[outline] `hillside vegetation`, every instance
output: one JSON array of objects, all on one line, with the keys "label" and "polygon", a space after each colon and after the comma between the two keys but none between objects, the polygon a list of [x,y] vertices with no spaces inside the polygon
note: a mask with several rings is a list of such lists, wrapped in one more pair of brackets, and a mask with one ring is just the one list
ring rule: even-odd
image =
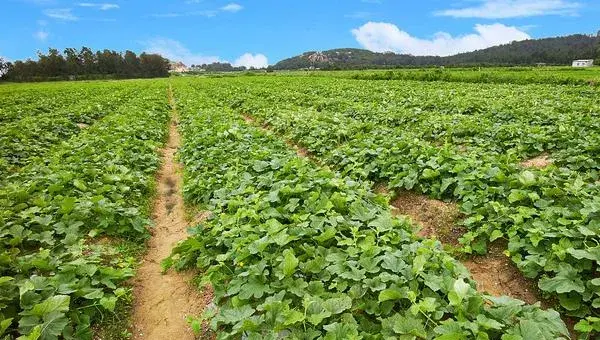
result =
[{"label": "hillside vegetation", "polygon": [[441,65],[445,66],[488,65],[493,66],[522,65],[532,65],[538,63],[544,63],[554,65],[569,65],[574,59],[600,59],[600,37],[579,34],[562,37],[528,40],[492,47],[485,49],[446,57],[432,56],[416,56],[389,52],[381,53],[372,52],[367,50],[350,48],[336,49],[320,52],[315,51],[305,52],[304,54],[283,60],[271,67],[276,70],[291,70],[307,68],[338,69],[383,68],[389,67],[412,66],[428,66]]}]

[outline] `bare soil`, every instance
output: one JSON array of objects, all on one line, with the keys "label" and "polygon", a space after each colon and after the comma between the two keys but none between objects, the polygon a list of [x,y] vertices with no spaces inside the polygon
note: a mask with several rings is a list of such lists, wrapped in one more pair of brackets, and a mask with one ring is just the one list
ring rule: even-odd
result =
[{"label": "bare soil", "polygon": [[538,156],[524,161],[519,164],[523,167],[530,168],[542,169],[552,164],[553,162],[552,160],[547,153],[544,153]]},{"label": "bare soil", "polygon": [[194,335],[186,320],[187,316],[196,316],[200,315],[204,307],[213,297],[200,294],[197,288],[192,286],[191,282],[194,276],[192,272],[182,273],[172,272],[162,273],[160,262],[169,255],[174,245],[187,237],[187,223],[185,216],[184,204],[181,192],[181,167],[175,160],[175,154],[180,142],[180,137],[177,130],[176,111],[170,127],[168,143],[163,152],[163,164],[157,176],[157,196],[154,203],[153,218],[155,226],[152,230],[152,237],[149,242],[147,252],[138,270],[134,283],[134,305],[132,334],[134,339],[195,339]]},{"label": "bare soil", "polygon": [[455,224],[459,218],[460,214],[458,207],[455,203],[449,203],[429,198],[426,196],[411,192],[401,192],[392,200],[391,204],[394,208],[396,214],[408,216],[413,222],[422,227],[417,233],[418,236],[431,238],[435,237],[445,244],[458,245],[458,240],[465,230]]},{"label": "bare soil", "polygon": [[249,124],[253,124],[255,122],[254,118],[249,115],[246,114],[242,115],[242,116],[245,122]]},{"label": "bare soil", "polygon": [[286,141],[286,143],[287,145],[295,150],[298,157],[303,158],[309,158],[313,159],[312,155],[310,153],[307,149],[296,144],[291,141]]},{"label": "bare soil", "polygon": [[477,284],[478,290],[489,294],[495,296],[507,295],[521,300],[531,304],[541,301],[540,297],[540,293],[534,281],[525,278],[519,270],[504,253],[506,246],[506,242],[494,242],[488,246],[488,253],[484,256],[473,256],[462,262],[468,268]]},{"label": "bare soil", "polygon": [[[534,281],[525,278],[513,262],[504,253],[507,244],[498,241],[490,244],[487,255],[479,256],[470,256],[461,261],[472,274],[472,278],[476,281],[478,290],[494,296],[500,296],[504,295],[519,299],[531,304],[541,301],[539,291]],[[459,245],[458,240],[464,232],[463,228],[456,224],[461,215],[456,204],[439,201],[413,192],[403,192],[391,201],[395,214],[407,216],[422,228],[417,234],[422,237],[434,237],[444,244],[455,246]],[[380,193],[388,190],[379,188]]]}]

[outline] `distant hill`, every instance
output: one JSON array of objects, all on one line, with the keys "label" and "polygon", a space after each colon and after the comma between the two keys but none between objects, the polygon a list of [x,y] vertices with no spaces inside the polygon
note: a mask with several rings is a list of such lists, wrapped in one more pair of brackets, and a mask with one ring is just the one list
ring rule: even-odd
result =
[{"label": "distant hill", "polygon": [[464,53],[446,57],[428,56],[415,56],[390,52],[382,53],[377,53],[362,49],[349,48],[337,49],[319,52],[315,51],[306,52],[301,55],[286,59],[279,62],[270,68],[277,70],[291,70],[311,68],[330,69],[350,69],[413,66],[431,66],[435,65],[448,66],[489,65],[493,66],[512,65],[532,65],[538,63],[546,63],[552,65],[570,65],[573,59],[600,59],[600,31],[598,36],[583,35],[581,34],[562,37],[526,40],[488,48],[472,52]]}]

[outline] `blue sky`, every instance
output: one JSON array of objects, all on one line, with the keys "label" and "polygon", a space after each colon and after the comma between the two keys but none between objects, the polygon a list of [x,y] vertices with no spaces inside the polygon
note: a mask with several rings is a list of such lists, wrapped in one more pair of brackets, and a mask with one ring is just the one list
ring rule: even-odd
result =
[{"label": "blue sky", "polygon": [[244,66],[260,66],[311,50],[321,50],[343,47],[361,47],[376,51],[392,51],[400,53],[445,55],[477,49],[517,40],[580,33],[592,34],[600,30],[600,0],[425,0],[421,1],[379,0],[341,0],[265,1],[172,0],[4,0],[0,17],[0,55],[11,60],[35,57],[37,50],[46,51],[49,46],[59,48],[88,46],[94,49],[105,49],[158,52],[171,59],[181,60],[188,64],[218,61],[227,61]]}]

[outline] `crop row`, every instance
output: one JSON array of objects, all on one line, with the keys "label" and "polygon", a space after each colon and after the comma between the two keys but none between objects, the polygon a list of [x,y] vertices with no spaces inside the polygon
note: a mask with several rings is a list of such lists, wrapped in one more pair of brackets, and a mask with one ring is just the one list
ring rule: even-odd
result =
[{"label": "crop row", "polygon": [[[519,157],[514,153],[499,153],[482,148],[462,149],[458,145],[447,144],[437,145],[421,138],[418,131],[408,128],[366,123],[338,115],[333,111],[307,108],[305,103],[296,106],[282,98],[279,105],[265,104],[264,92],[269,91],[271,97],[285,91],[285,84],[276,81],[270,84],[232,82],[227,88],[222,80],[217,87],[211,82],[202,83],[202,90],[226,106],[235,108],[238,114],[252,114],[260,123],[269,125],[276,132],[306,148],[322,162],[353,178],[387,183],[395,191],[414,190],[439,199],[458,200],[462,212],[466,217],[463,223],[468,230],[462,239],[466,252],[485,253],[488,242],[503,238],[508,239],[508,253],[526,277],[539,279],[539,288],[549,296],[556,297],[567,314],[577,317],[593,316],[600,307],[600,282],[597,278],[600,261],[600,187],[596,163],[580,172],[578,167],[570,168],[551,165],[543,169],[526,169],[519,165]],[[305,86],[316,86],[312,78]]]},{"label": "crop row", "polygon": [[[9,93],[8,98],[12,98],[14,103],[5,106],[2,110],[11,110],[18,113],[19,117],[9,121],[2,121],[3,126],[0,132],[0,177],[4,178],[24,165],[29,164],[36,158],[42,158],[51,147],[69,138],[116,108],[128,101],[134,86],[117,86],[111,84],[94,93],[87,93],[83,91],[73,91],[78,95],[58,96],[63,94],[64,89],[45,92],[43,87],[39,92],[31,93],[26,93],[18,88]],[[28,99],[33,96],[37,97],[31,105],[21,103],[16,99],[24,97]],[[33,105],[37,109],[30,109]]]},{"label": "crop row", "polygon": [[[510,153],[520,158],[535,156],[544,151],[552,151],[555,163],[577,169],[600,169],[600,111],[599,90],[585,87],[564,87],[533,85],[523,86],[454,84],[450,83],[384,82],[353,81],[322,78],[291,78],[281,79],[265,77],[261,79],[227,79],[228,87],[234,93],[220,93],[222,98],[234,105],[243,105],[244,109],[252,110],[271,109],[299,111],[308,115],[321,116],[328,121],[348,123],[355,130],[342,129],[338,132],[339,138],[351,137],[354,132],[368,132],[377,127],[386,126],[404,134],[438,145],[450,144],[464,150],[475,149],[479,152]],[[260,96],[260,101],[252,100]]]},{"label": "crop row", "polygon": [[83,83],[55,83],[23,84],[5,84],[0,87],[0,122],[5,124],[11,122],[17,121],[23,118],[41,115],[50,114],[56,111],[66,111],[70,106],[83,101],[100,103],[103,98],[115,91],[128,87],[128,83],[109,82]]},{"label": "crop row", "polygon": [[465,268],[443,251],[439,241],[419,239],[412,234],[412,226],[404,220],[393,217],[385,200],[371,191],[367,183],[319,167],[307,160],[300,158],[279,138],[244,123],[240,115],[226,107],[201,83],[199,92],[182,85],[177,90],[184,144],[179,155],[185,167],[184,190],[186,201],[209,209],[212,217],[192,229],[192,236],[177,246],[164,266],[177,268],[196,267],[202,271],[203,280],[214,288],[216,306],[204,313],[220,338],[274,339],[284,337],[300,339],[418,338],[456,339],[461,338],[503,339],[559,338],[568,336],[558,313],[505,297],[495,298],[478,293]]},{"label": "crop row", "polygon": [[137,95],[93,125],[54,148],[44,163],[33,162],[11,177],[0,190],[0,337],[15,338],[20,335],[27,339],[92,339],[90,324],[115,308],[116,304],[130,293],[120,284],[133,275],[134,260],[121,255],[117,249],[121,238],[139,242],[149,235],[145,227],[149,224],[147,208],[154,188],[153,176],[159,165],[158,149],[164,141],[169,113],[163,83],[157,83],[150,86],[139,84]]},{"label": "crop row", "polygon": [[297,71],[288,74],[309,76],[376,81],[381,80],[425,81],[430,82],[452,82],[486,84],[518,84],[522,85],[535,84],[570,85],[577,85],[598,86],[600,82],[600,75],[597,69],[575,69],[571,67],[502,67],[498,68],[484,67],[475,67],[471,68],[427,68],[415,69],[411,68],[390,70],[333,71],[305,72]]}]

